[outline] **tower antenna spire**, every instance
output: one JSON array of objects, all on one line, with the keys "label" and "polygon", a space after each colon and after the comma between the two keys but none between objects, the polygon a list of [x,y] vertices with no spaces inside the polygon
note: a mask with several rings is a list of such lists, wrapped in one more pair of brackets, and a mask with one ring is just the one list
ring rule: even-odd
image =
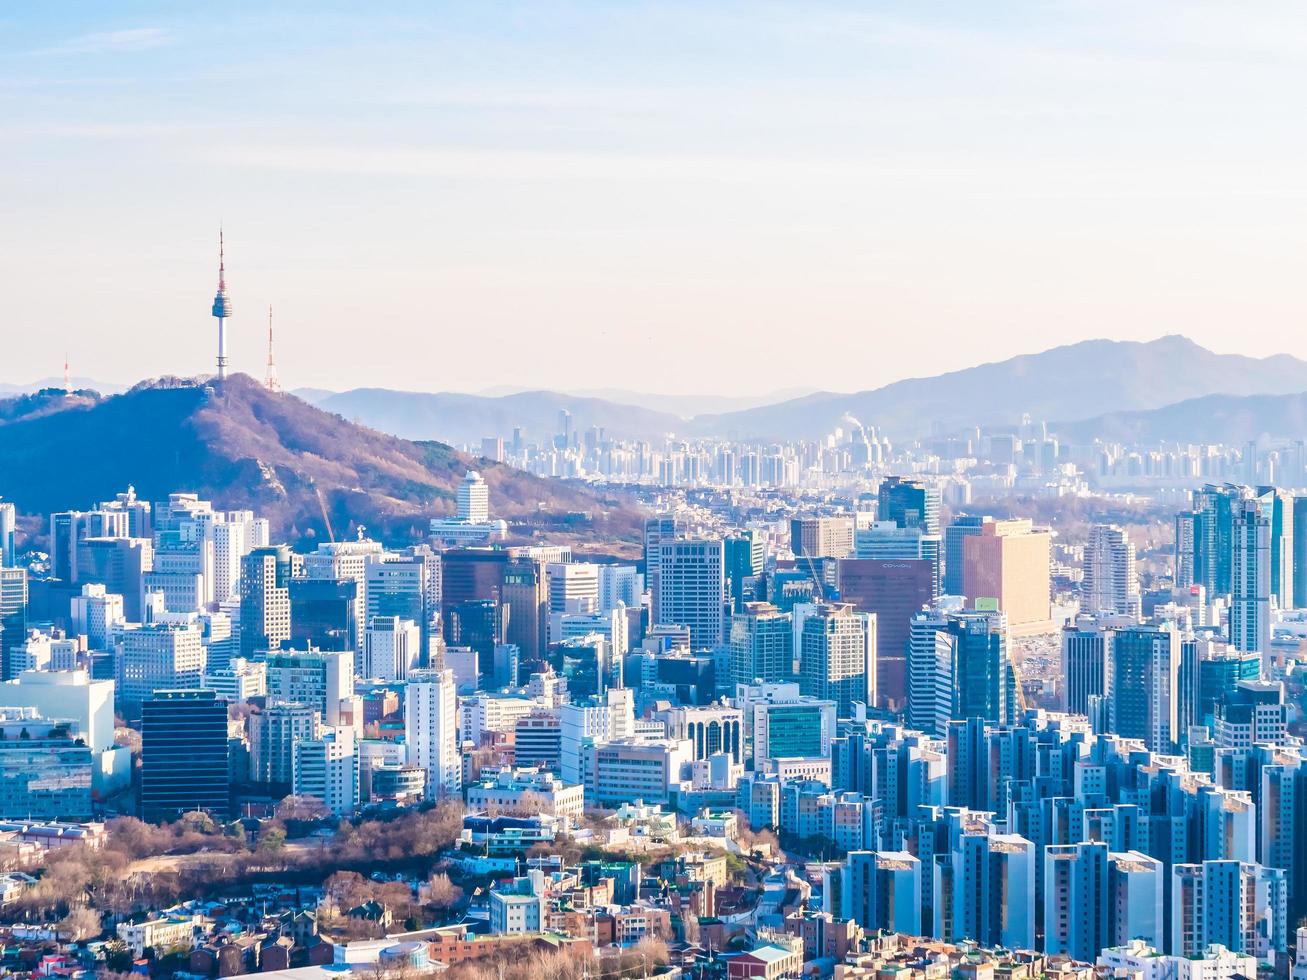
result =
[{"label": "tower antenna spire", "polygon": [[275,393],[281,391],[275,360],[273,336],[272,305],[270,304],[268,310],[268,340],[267,361],[265,381],[265,386],[268,391]]},{"label": "tower antenna spire", "polygon": [[220,224],[218,285],[211,312],[218,322],[217,381],[225,381],[227,374],[226,320],[231,315],[231,305],[226,293],[225,274],[225,249],[224,230]]},{"label": "tower antenna spire", "polygon": [[68,353],[65,352],[63,379],[65,394],[72,394],[68,354]]}]

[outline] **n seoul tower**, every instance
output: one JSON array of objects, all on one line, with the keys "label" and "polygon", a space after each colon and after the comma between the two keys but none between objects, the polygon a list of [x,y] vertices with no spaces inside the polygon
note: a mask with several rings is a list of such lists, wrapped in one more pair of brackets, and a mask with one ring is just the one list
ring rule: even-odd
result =
[{"label": "n seoul tower", "polygon": [[220,227],[220,239],[218,285],[212,308],[212,314],[218,322],[217,381],[225,381],[227,372],[227,354],[225,325],[227,319],[231,314],[231,305],[226,293],[225,280],[224,245],[223,232]]}]

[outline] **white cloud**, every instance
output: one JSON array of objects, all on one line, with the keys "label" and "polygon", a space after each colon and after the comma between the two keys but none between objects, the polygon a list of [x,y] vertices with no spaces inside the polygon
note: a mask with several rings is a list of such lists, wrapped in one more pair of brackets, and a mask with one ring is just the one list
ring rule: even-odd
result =
[{"label": "white cloud", "polygon": [[114,52],[127,52],[154,49],[171,45],[176,40],[169,30],[158,27],[142,27],[86,34],[74,37],[40,50],[34,53],[63,55],[76,54],[96,54]]}]

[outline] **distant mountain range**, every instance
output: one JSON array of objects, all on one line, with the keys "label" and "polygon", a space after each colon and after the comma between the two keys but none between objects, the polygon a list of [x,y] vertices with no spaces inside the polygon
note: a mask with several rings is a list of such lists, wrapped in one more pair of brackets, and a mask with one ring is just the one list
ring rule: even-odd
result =
[{"label": "distant mountain range", "polygon": [[[688,409],[730,404],[736,400],[710,395],[701,398],[649,395],[613,388],[585,395],[547,390],[471,394],[406,392],[382,388],[361,388],[340,392],[306,388],[294,393],[325,411],[407,440],[434,440],[479,449],[482,436],[510,437],[517,426],[529,441],[541,443],[561,431],[560,411],[568,411],[574,432],[600,427],[610,436],[659,442],[671,435],[771,440],[821,437],[854,418],[896,439],[925,435],[935,422],[952,431],[969,425],[1014,425],[1025,412],[1037,419],[1057,421],[1060,432],[1080,440],[1099,430],[1110,439],[1137,432],[1139,440],[1201,437],[1185,433],[1231,433],[1209,437],[1240,441],[1244,431],[1270,432],[1297,423],[1270,402],[1235,403],[1237,398],[1290,395],[1307,391],[1307,362],[1287,355],[1258,358],[1214,353],[1183,337],[1172,335],[1148,342],[1092,340],[934,376],[903,380],[875,389],[851,393],[815,392],[769,404],[686,416]],[[1230,396],[1183,407],[1179,404],[1215,396]],[[96,382],[74,383],[80,388],[96,389]],[[1190,413],[1209,413],[1201,420]]]},{"label": "distant mountain range", "polygon": [[952,430],[969,425],[1016,423],[1024,412],[1036,419],[1085,419],[1115,411],[1151,409],[1210,394],[1281,394],[1307,390],[1307,362],[1286,355],[1258,358],[1213,353],[1183,337],[1171,335],[1147,343],[1092,340],[931,377],[905,380],[873,390],[851,394],[821,393],[759,409],[693,419],[693,432],[741,437],[754,436],[785,438],[812,436],[832,429],[846,413],[896,438],[926,434],[934,421]]},{"label": "distant mountain range", "polygon": [[625,438],[657,440],[686,426],[686,421],[675,415],[599,399],[568,395],[551,391],[535,391],[496,396],[449,393],[415,393],[376,388],[361,388],[316,398],[316,406],[372,427],[410,439],[439,439],[449,443],[479,446],[482,436],[510,437],[515,427],[521,426],[528,440],[541,443],[561,431],[560,411],[570,411],[573,430],[582,432],[599,425],[610,434]]},{"label": "distant mountain range", "polygon": [[1094,438],[1131,443],[1146,444],[1170,442],[1242,444],[1263,436],[1285,439],[1307,439],[1307,392],[1278,395],[1211,395],[1187,400],[1153,410],[1110,413],[1079,421],[1059,423],[1051,427],[1061,439],[1076,442],[1091,442]]},{"label": "distant mountain range", "polygon": [[[693,394],[683,395],[654,393],[615,388],[587,389],[569,389],[565,394],[573,397],[598,399],[690,419],[697,415],[741,411],[765,406],[811,394],[817,389],[800,387],[779,390],[763,394],[747,396],[733,396],[709,394]],[[522,387],[502,387],[482,390],[474,394],[490,397],[499,397],[534,390]]]},{"label": "distant mountain range", "polygon": [[[1276,395],[1307,391],[1307,362],[1284,354],[1263,358],[1216,354],[1176,334],[1149,342],[1092,340],[934,376],[911,379],[856,393],[817,392],[771,404],[684,418],[676,412],[612,400],[541,390],[500,395],[428,394],[372,388],[329,394],[306,392],[306,396],[328,410],[402,437],[478,445],[482,436],[510,436],[515,426],[521,426],[529,440],[539,442],[560,431],[559,410],[569,410],[576,431],[601,426],[610,436],[658,441],[667,435],[770,439],[816,438],[848,424],[847,415],[896,439],[925,435],[937,421],[947,430],[978,424],[1015,424],[1025,412],[1037,419],[1076,421],[1122,412],[1146,411],[1209,395]],[[614,390],[614,398],[631,394]]]},{"label": "distant mountain range", "polygon": [[132,485],[147,499],[159,499],[174,490],[194,491],[225,508],[251,508],[270,518],[280,537],[347,537],[358,523],[367,525],[374,537],[397,543],[423,538],[428,517],[452,512],[456,488],[469,468],[479,468],[489,485],[494,514],[508,519],[522,537],[549,532],[551,540],[616,542],[636,540],[641,515],[628,504],[564,482],[548,480],[460,453],[439,442],[412,442],[354,424],[287,394],[272,394],[246,375],[235,375],[220,386],[179,379],[159,379],[106,399],[93,392],[47,391],[0,402],[0,495],[31,515],[87,507]]}]

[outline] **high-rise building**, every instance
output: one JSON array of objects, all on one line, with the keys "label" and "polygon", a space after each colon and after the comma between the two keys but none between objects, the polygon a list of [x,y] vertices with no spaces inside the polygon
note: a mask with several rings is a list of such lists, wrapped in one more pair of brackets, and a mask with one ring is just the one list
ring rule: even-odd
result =
[{"label": "high-rise building", "polygon": [[109,593],[103,584],[89,583],[82,586],[79,594],[70,599],[70,619],[73,634],[86,636],[88,647],[93,650],[109,650],[112,631],[126,621],[124,596],[117,594]]},{"label": "high-rise building", "polygon": [[1291,549],[1292,561],[1292,607],[1297,608],[1307,608],[1307,496],[1300,495],[1293,498],[1292,507],[1293,536]]},{"label": "high-rise building", "polygon": [[1270,652],[1272,576],[1272,512],[1277,496],[1266,494],[1256,498],[1243,498],[1235,504],[1231,526],[1231,600],[1229,622],[1230,641],[1235,648],[1246,653],[1257,653],[1266,659]]},{"label": "high-rise building", "polygon": [[205,657],[201,631],[197,624],[166,622],[148,624],[124,631],[119,640],[117,655],[117,694],[122,712],[128,719],[138,718],[142,703],[157,691],[165,689],[200,689],[205,663]]},{"label": "high-rise building", "polygon": [[1295,581],[1294,576],[1295,530],[1294,515],[1294,498],[1292,494],[1272,486],[1259,486],[1256,491],[1269,513],[1271,525],[1270,552],[1271,578],[1270,585],[1271,593],[1280,609],[1292,608],[1294,604]]},{"label": "high-rise building", "polygon": [[908,698],[908,649],[912,618],[934,599],[934,568],[929,561],[921,559],[850,559],[838,562],[836,579],[841,601],[852,603],[858,611],[876,616],[877,629],[876,671],[875,686],[880,704],[893,710],[900,710]]},{"label": "high-rise building", "polygon": [[1088,715],[1090,710],[1090,698],[1107,696],[1109,687],[1114,633],[1093,620],[1082,617],[1075,625],[1064,627],[1061,636],[1061,676],[1063,685],[1061,702],[1064,709],[1070,713]]},{"label": "high-rise building", "polygon": [[1141,602],[1136,566],[1135,548],[1124,530],[1116,525],[1096,524],[1091,526],[1085,547],[1080,606],[1082,612],[1095,616],[1104,612],[1137,618],[1141,617]]},{"label": "high-rise building", "polygon": [[351,652],[310,650],[303,651],[280,650],[267,656],[266,661],[268,695],[270,702],[303,703],[313,707],[327,726],[336,727],[342,724],[341,702],[354,695],[354,658]]},{"label": "high-rise building", "polygon": [[980,719],[995,724],[1012,723],[1016,716],[1015,678],[1009,658],[1005,619],[1002,612],[963,610],[957,597],[945,597],[939,604],[918,614],[912,621],[909,647],[907,716],[911,725],[942,736],[950,720]]},{"label": "high-rise building", "polygon": [[901,527],[891,521],[876,521],[855,531],[854,558],[859,559],[904,560],[921,560],[929,563],[932,575],[931,590],[931,600],[938,597],[942,589],[942,564],[941,560],[942,540],[940,535],[927,533],[919,526]]},{"label": "high-rise building", "polygon": [[[585,604],[598,609],[599,597],[599,566],[593,563],[566,562],[562,563],[551,563],[547,566],[549,607],[551,613],[575,612]],[[558,637],[550,636],[552,642]]]},{"label": "high-rise building", "polygon": [[369,561],[366,573],[366,602],[368,619],[378,616],[395,616],[417,622],[421,633],[422,663],[430,664],[433,637],[439,643],[439,614],[441,606],[442,554],[425,545],[409,547],[400,553],[387,553]]},{"label": "high-rise building", "polygon": [[883,930],[916,936],[923,934],[922,911],[922,867],[919,858],[908,852],[880,851],[850,851],[838,876],[840,917],[853,919],[869,932]]},{"label": "high-rise building", "polygon": [[350,814],[359,803],[359,769],[353,729],[345,727],[324,730],[314,738],[300,740],[294,743],[294,770],[293,785],[295,795],[319,800],[332,815],[343,816]]},{"label": "high-rise building", "polygon": [[217,668],[209,667],[204,672],[202,683],[203,689],[215,691],[220,697],[229,702],[243,704],[248,702],[252,699],[267,696],[266,663],[248,661],[236,656],[223,666]]},{"label": "high-rise building", "polygon": [[943,532],[944,567],[942,578],[942,590],[945,595],[965,596],[964,569],[965,550],[964,545],[966,537],[980,534],[984,525],[993,521],[993,518],[986,515],[960,515]]},{"label": "high-rise building", "polygon": [[524,662],[537,661],[545,654],[548,642],[549,608],[549,587],[545,563],[531,558],[519,557],[511,559],[504,573],[502,592],[502,604],[509,608],[506,641],[517,646]]},{"label": "high-rise building", "polygon": [[50,517],[49,548],[51,577],[70,583],[76,581],[76,551],[78,541],[84,536],[82,532],[82,513],[74,511],[52,513]]},{"label": "high-rise building", "polygon": [[1046,846],[1044,855],[1043,896],[1044,950],[1050,954],[1065,954],[1076,960],[1093,962],[1102,949],[1112,944],[1113,932],[1109,904],[1109,846],[1104,842],[1087,841],[1079,843]]},{"label": "high-rise building", "polygon": [[1233,952],[1255,955],[1287,947],[1287,897],[1284,870],[1236,860],[1208,860],[1200,863],[1174,865],[1172,869],[1170,920],[1171,954],[1179,956],[1199,956],[1211,945],[1218,944]]},{"label": "high-rise building", "polygon": [[[763,535],[754,528],[727,536],[723,542],[728,593],[733,612],[740,612],[746,603],[757,596],[758,581],[764,570],[766,549]],[[631,606],[637,603],[627,603]]]},{"label": "high-rise building", "polygon": [[953,664],[955,653],[955,642],[948,628],[948,613],[959,609],[956,605],[945,606],[943,599],[940,605],[922,610],[913,617],[910,624],[906,670],[905,718],[909,726],[916,730],[939,735],[944,733],[953,714],[955,698],[953,687]]},{"label": "high-rise building", "polygon": [[408,748],[408,762],[423,769],[426,774],[426,791],[429,799],[460,795],[462,786],[462,761],[457,738],[457,700],[453,671],[427,669],[411,672],[405,691],[405,741]]},{"label": "high-rise building", "polygon": [[651,593],[651,608],[657,611],[659,600],[661,545],[664,540],[671,541],[682,535],[683,527],[674,514],[665,514],[649,518],[645,521],[644,538],[644,554],[646,583]]},{"label": "high-rise building", "polygon": [[1181,652],[1180,635],[1169,626],[1136,626],[1117,630],[1113,641],[1110,671],[1111,684],[1110,697],[1112,730],[1121,737],[1141,739],[1149,751],[1166,754],[1172,751],[1183,734],[1178,729],[1178,705]]},{"label": "high-rise building", "polygon": [[250,747],[250,778],[253,783],[275,787],[276,792],[291,793],[294,773],[294,746],[298,741],[315,738],[320,722],[320,712],[313,706],[301,703],[273,702],[251,713],[247,721]]},{"label": "high-rise building", "polygon": [[796,557],[811,558],[846,558],[852,555],[854,550],[854,518],[850,516],[808,516],[791,519],[791,549]]},{"label": "high-rise building", "polygon": [[836,733],[837,715],[835,701],[802,696],[800,684],[755,684],[740,688],[737,699],[744,714],[746,734],[752,745],[752,758],[755,770],[762,769],[766,760],[781,758],[830,758],[831,742]]},{"label": "high-rise building", "polygon": [[457,548],[442,552],[440,560],[441,582],[440,602],[442,611],[464,602],[491,600],[499,603],[510,556],[507,550],[484,548]]},{"label": "high-rise building", "polygon": [[362,630],[375,614],[368,610],[368,571],[372,563],[383,561],[384,549],[380,543],[360,536],[357,540],[323,543],[314,551],[299,558],[300,565],[295,574],[311,580],[324,580],[334,582],[349,581],[354,583],[352,616],[355,633],[346,649],[357,650]]},{"label": "high-rise building", "polygon": [[356,618],[360,583],[353,579],[293,577],[287,583],[290,612],[290,644],[298,648],[314,647],[325,650],[354,652],[361,648],[359,623]]},{"label": "high-rise building", "polygon": [[970,940],[985,946],[1015,949],[1032,949],[1035,941],[1036,849],[1032,842],[1018,835],[986,833],[963,833],[957,840],[951,854],[952,873],[942,878],[941,882],[951,882],[952,897],[937,896],[935,906],[949,905],[951,909],[951,930],[948,938],[955,941]]},{"label": "high-rise building", "polygon": [[1035,528],[1030,520],[989,521],[981,528],[982,533],[964,538],[964,591],[970,607],[983,609],[995,603],[1007,616],[1009,630],[1015,637],[1048,631],[1052,629],[1050,599],[1050,536],[1047,529]]},{"label": "high-rise building", "polygon": [[26,635],[27,628],[28,590],[28,574],[26,568],[14,568],[0,567],[0,664],[5,681],[16,675],[11,669],[10,658],[11,648],[20,644]]},{"label": "high-rise building", "polygon": [[770,603],[750,602],[732,616],[730,641],[733,684],[782,683],[794,680],[794,639],[792,616],[788,613],[783,613]]},{"label": "high-rise building", "polygon": [[291,638],[290,582],[297,562],[289,547],[284,544],[253,549],[242,559],[240,586],[240,655],[246,659],[260,659],[270,651],[279,649],[282,642]]},{"label": "high-rise building", "polygon": [[577,701],[604,696],[610,687],[621,687],[621,661],[613,655],[607,638],[594,632],[562,640],[551,646],[550,661],[557,676],[566,678],[569,695]]},{"label": "high-rise building", "polygon": [[880,485],[878,492],[877,520],[892,521],[901,528],[917,527],[927,534],[940,535],[940,495],[939,488],[912,477],[888,476]]},{"label": "high-rise building", "polygon": [[421,651],[421,640],[418,625],[411,620],[390,616],[375,616],[364,633],[361,677],[389,681],[402,681],[412,670],[417,669]]},{"label": "high-rise building", "polygon": [[227,735],[227,704],[211,690],[159,690],[141,704],[141,747],[140,800],[142,815],[147,820],[174,819],[182,813],[199,810],[222,817],[230,811],[230,790]]},{"label": "high-rise building", "polygon": [[[76,546],[78,582],[101,584],[108,592],[123,596],[124,614],[129,621],[138,622],[143,620],[142,599],[146,578],[154,569],[154,547],[149,539],[127,538],[82,538]],[[192,596],[199,596],[200,591],[193,574],[190,583]]]},{"label": "high-rise building", "polygon": [[5,568],[14,567],[16,563],[15,537],[16,527],[16,510],[14,504],[0,500],[0,566]]},{"label": "high-rise building", "polygon": [[839,717],[852,717],[854,701],[869,705],[875,703],[876,617],[856,612],[851,604],[823,604],[804,620],[800,637],[799,662],[800,689],[803,695],[836,702]]},{"label": "high-rise building", "polygon": [[659,544],[659,581],[658,598],[653,617],[656,624],[684,626],[690,628],[692,648],[696,649],[717,648],[724,642],[725,581],[723,547],[720,539],[666,539]]},{"label": "high-rise building", "polygon": [[469,470],[457,491],[457,505],[456,512],[458,520],[473,524],[486,524],[489,520],[489,500],[488,487],[479,472]]}]

